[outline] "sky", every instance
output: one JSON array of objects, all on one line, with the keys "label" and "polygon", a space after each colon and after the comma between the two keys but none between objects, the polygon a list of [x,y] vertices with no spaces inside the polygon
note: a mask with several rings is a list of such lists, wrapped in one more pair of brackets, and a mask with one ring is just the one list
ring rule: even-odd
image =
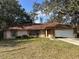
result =
[{"label": "sky", "polygon": [[[33,6],[34,2],[41,3],[45,0],[19,0],[19,2],[22,6],[22,8],[23,8],[27,11],[25,12],[29,12],[33,10]],[[42,19],[43,17],[43,22],[47,21],[45,20],[44,19],[46,19],[45,15],[43,14],[39,11],[36,13],[38,13],[38,17],[37,15],[38,19],[34,21],[37,23],[40,23],[40,17],[42,17]]]},{"label": "sky", "polygon": [[[34,2],[41,3],[45,0],[19,0],[19,2],[22,6],[22,8],[23,8],[27,11],[25,12],[29,12],[33,10],[33,6]],[[38,13],[38,17],[37,15],[38,19],[34,21],[36,22],[34,23],[40,23],[40,17],[42,17],[44,23],[45,22],[47,21],[45,20],[49,18],[44,14],[43,15],[40,11],[36,12]],[[46,17],[45,18],[45,16],[46,16]]]},{"label": "sky", "polygon": [[23,9],[24,7],[27,12],[28,12],[32,11],[34,2],[42,3],[44,0],[21,0],[18,2],[22,5]]}]

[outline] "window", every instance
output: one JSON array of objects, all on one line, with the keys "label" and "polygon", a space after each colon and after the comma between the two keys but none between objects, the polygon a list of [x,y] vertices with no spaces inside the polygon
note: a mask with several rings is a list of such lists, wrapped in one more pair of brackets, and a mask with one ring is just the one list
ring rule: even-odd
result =
[{"label": "window", "polygon": [[16,36],[16,31],[12,31],[11,34],[12,32],[12,36]]}]

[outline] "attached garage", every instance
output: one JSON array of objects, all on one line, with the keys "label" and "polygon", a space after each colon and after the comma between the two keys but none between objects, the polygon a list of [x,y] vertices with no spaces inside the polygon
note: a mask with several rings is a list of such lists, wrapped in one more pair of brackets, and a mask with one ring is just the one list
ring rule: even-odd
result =
[{"label": "attached garage", "polygon": [[55,37],[75,37],[74,30],[70,29],[64,29],[60,30],[55,30]]},{"label": "attached garage", "polygon": [[72,26],[71,25],[67,25],[62,24],[58,25],[57,25],[55,29],[55,35],[54,33],[55,37],[60,37],[71,38],[75,38],[76,36],[76,35]]}]

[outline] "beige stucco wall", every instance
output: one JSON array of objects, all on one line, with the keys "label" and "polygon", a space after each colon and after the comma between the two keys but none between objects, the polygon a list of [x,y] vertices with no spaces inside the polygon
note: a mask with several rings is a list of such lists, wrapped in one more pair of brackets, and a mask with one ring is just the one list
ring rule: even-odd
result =
[{"label": "beige stucco wall", "polygon": [[[13,38],[12,33],[11,31],[5,31],[4,34],[4,39],[14,39],[16,37],[14,36]],[[16,36],[28,35],[27,31],[17,31],[16,34]]]},{"label": "beige stucco wall", "polygon": [[79,33],[79,30],[77,30],[77,33]]},{"label": "beige stucco wall", "polygon": [[[12,39],[16,37],[12,37],[12,32],[10,31],[5,31],[4,34],[4,38],[7,39]],[[29,32],[27,31],[16,31],[16,36],[28,35],[29,37]],[[39,35],[39,37],[45,38],[46,36],[46,30],[40,30]],[[47,38],[52,38],[53,36],[53,30],[49,31],[50,32],[49,34],[47,30]]]},{"label": "beige stucco wall", "polygon": [[5,31],[4,34],[4,39],[12,39],[13,37],[11,35],[11,31]]},{"label": "beige stucco wall", "polygon": [[54,36],[54,30],[50,29],[52,30],[48,30],[49,32],[47,37],[49,38],[53,38]]},{"label": "beige stucco wall", "polygon": [[[46,36],[46,30],[40,30],[39,38],[40,37],[42,37],[51,38],[55,37],[53,35],[53,30],[48,30],[47,31],[47,37]],[[48,32],[49,31],[49,34]]]},{"label": "beige stucco wall", "polygon": [[39,37],[45,37],[45,30],[40,30]]},{"label": "beige stucco wall", "polygon": [[53,38],[53,33],[51,34],[50,35],[49,33],[48,38]]},{"label": "beige stucco wall", "polygon": [[28,35],[28,32],[26,31],[17,31],[17,36]]}]

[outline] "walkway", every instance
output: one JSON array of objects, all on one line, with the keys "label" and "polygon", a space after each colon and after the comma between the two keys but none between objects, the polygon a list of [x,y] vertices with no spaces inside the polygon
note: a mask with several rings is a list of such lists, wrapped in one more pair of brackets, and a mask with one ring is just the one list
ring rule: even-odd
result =
[{"label": "walkway", "polygon": [[78,45],[79,47],[79,38],[57,38],[57,40],[60,40],[66,42],[71,43],[75,45]]}]

